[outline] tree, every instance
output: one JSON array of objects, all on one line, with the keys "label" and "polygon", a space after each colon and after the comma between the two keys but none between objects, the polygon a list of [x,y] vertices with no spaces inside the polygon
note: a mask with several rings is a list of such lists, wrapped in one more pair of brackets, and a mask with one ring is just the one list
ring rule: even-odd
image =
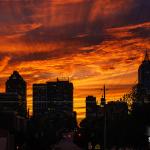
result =
[{"label": "tree", "polygon": [[137,84],[133,86],[132,90],[128,93],[123,95],[123,97],[119,100],[126,102],[128,105],[129,110],[131,110],[133,106],[133,105],[137,104],[135,105],[139,104],[143,104],[146,99],[150,99],[149,98],[144,87],[142,85],[138,84]]}]

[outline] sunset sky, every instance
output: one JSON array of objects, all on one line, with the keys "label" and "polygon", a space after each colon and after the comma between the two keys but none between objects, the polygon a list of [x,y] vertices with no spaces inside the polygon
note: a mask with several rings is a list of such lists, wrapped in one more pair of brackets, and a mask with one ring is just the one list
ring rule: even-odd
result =
[{"label": "sunset sky", "polygon": [[5,82],[6,80],[14,70],[18,70],[27,82],[28,84],[28,104],[29,108],[32,108],[32,83],[42,83],[48,81],[54,80],[58,77],[61,78],[70,77],[70,79],[74,85],[74,109],[78,111],[78,117],[83,117],[85,110],[85,97],[88,95],[92,95],[96,96],[98,101],[100,100],[102,93],[101,89],[104,83],[110,89],[107,92],[107,100],[115,100],[131,90],[133,84],[137,83],[137,69],[143,58],[145,50],[150,50],[150,0],[1,0],[0,3],[0,92],[5,92]]}]

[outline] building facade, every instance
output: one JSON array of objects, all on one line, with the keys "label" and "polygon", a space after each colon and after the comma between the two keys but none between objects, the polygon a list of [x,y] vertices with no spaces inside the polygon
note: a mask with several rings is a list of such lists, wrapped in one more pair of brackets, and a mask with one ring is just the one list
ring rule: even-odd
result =
[{"label": "building facade", "polygon": [[50,112],[53,113],[61,113],[59,112],[73,113],[73,85],[71,82],[67,81],[62,81],[58,80],[53,82],[48,82],[44,84],[34,84],[33,87],[33,114],[36,115],[40,115],[40,114],[45,112],[46,113]]},{"label": "building facade", "polygon": [[61,81],[57,80],[57,82],[47,82],[47,93],[48,107],[50,111],[61,112],[63,111],[64,112],[72,113],[73,111],[73,84],[68,81]]},{"label": "building facade", "polygon": [[11,75],[6,82],[6,93],[8,93],[17,94],[18,96],[18,111],[19,115],[24,116],[26,116],[27,111],[26,98],[27,89],[26,88],[26,83],[22,76],[18,73],[20,72],[14,71]]}]

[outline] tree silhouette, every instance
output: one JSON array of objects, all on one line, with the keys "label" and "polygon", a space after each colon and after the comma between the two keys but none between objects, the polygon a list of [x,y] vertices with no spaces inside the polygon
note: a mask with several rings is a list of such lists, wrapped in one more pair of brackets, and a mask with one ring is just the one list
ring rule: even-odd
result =
[{"label": "tree silhouette", "polygon": [[139,84],[137,84],[133,86],[132,89],[129,93],[123,95],[123,97],[119,100],[126,102],[128,105],[129,111],[131,111],[133,106],[138,104],[142,104],[146,101],[148,101],[149,97],[147,93],[145,88],[141,85]]}]

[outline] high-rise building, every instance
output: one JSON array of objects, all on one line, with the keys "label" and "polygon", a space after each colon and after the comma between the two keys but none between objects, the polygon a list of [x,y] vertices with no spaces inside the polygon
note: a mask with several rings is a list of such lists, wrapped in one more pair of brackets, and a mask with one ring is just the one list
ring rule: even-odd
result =
[{"label": "high-rise building", "polygon": [[58,112],[63,112],[61,111],[71,113],[73,112],[73,84],[68,81],[61,81],[57,80],[57,82],[47,82],[47,97],[48,103],[49,101],[48,107],[50,110]]},{"label": "high-rise building", "polygon": [[17,94],[18,96],[18,111],[19,115],[24,116],[26,116],[27,111],[26,100],[26,83],[21,75],[16,71],[14,71],[11,75],[6,82],[6,93],[10,93]]},{"label": "high-rise building", "polygon": [[57,79],[57,81],[49,82],[48,82],[44,84],[34,84],[33,87],[33,114],[36,115],[42,114],[45,112],[51,112],[57,113],[62,112],[73,113],[73,85],[71,82],[64,80],[66,81],[61,81]]},{"label": "high-rise building", "polygon": [[142,85],[145,89],[150,90],[150,62],[149,57],[147,52],[146,52],[144,60],[140,66],[138,72],[138,83]]},{"label": "high-rise building", "polygon": [[96,117],[97,113],[97,109],[98,111],[97,107],[98,107],[96,103],[96,97],[92,96],[87,96],[86,99],[86,118],[89,118]]},{"label": "high-rise building", "polygon": [[141,98],[142,101],[148,103],[146,102],[150,102],[149,97],[150,99],[150,62],[147,50],[145,56],[145,57],[143,61],[142,60],[142,64],[139,66],[138,73],[138,86],[137,90],[139,94],[140,92]]},{"label": "high-rise building", "polygon": [[47,100],[47,88],[46,84],[33,84],[33,115],[35,116],[40,115],[48,111]]}]

